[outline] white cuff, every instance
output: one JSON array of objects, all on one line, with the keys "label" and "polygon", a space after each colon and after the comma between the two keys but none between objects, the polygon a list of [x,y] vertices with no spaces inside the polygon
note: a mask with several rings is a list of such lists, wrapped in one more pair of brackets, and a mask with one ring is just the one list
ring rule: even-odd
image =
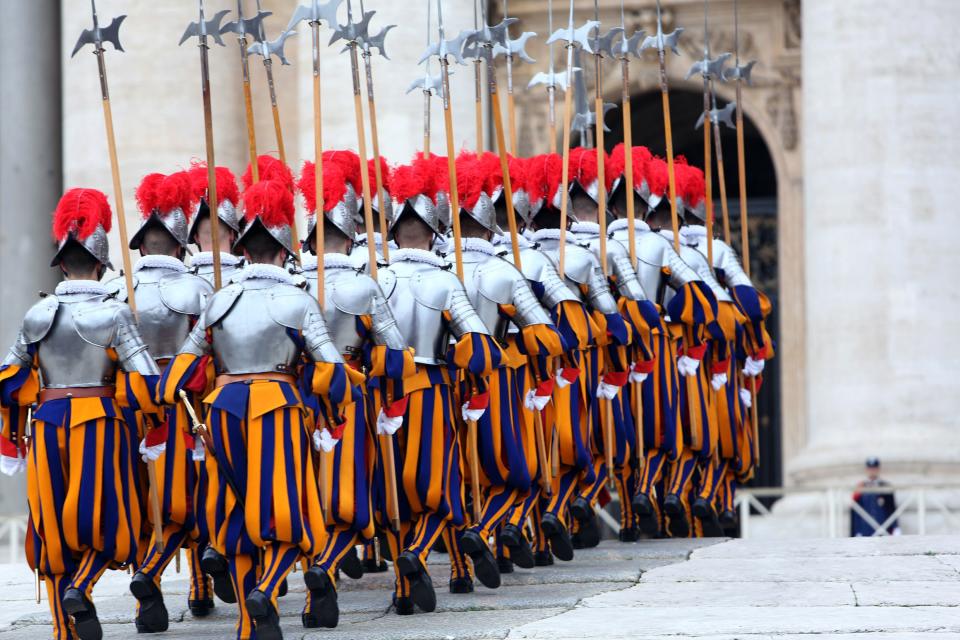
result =
[{"label": "white cuff", "polygon": [[728,378],[726,373],[717,373],[712,375],[711,381],[711,385],[715,391],[719,391],[728,383]]},{"label": "white cuff", "polygon": [[312,436],[313,442],[313,446],[316,451],[331,452],[339,441],[339,440],[333,438],[328,429],[315,429]]},{"label": "white cuff", "polygon": [[746,360],[742,371],[745,376],[754,377],[760,374],[764,370],[765,364],[765,360],[762,359],[756,360],[748,356]]},{"label": "white cuff", "polygon": [[696,374],[700,364],[700,360],[683,355],[681,355],[678,360],[677,367],[682,376],[692,376]]},{"label": "white cuff", "polygon": [[555,377],[555,382],[558,388],[565,388],[571,384],[570,381],[566,380],[562,375],[563,370],[562,368],[557,370]]},{"label": "white cuff", "polygon": [[462,416],[464,421],[478,421],[485,413],[486,409],[469,409],[469,404],[465,402],[462,406]]},{"label": "white cuff", "polygon": [[19,457],[0,456],[0,473],[9,476],[13,476],[26,470],[26,459]]},{"label": "white cuff", "polygon": [[535,390],[532,389],[527,392],[525,399],[525,406],[528,410],[535,411],[542,411],[551,399],[550,395],[543,396],[537,395]]},{"label": "white cuff", "polygon": [[615,385],[609,384],[600,380],[597,390],[597,397],[603,399],[611,400],[615,398],[621,387]]},{"label": "white cuff", "polygon": [[139,445],[139,452],[144,462],[155,461],[165,452],[166,446],[166,441],[153,446],[146,446],[146,438],[144,438]]},{"label": "white cuff", "polygon": [[747,409],[751,409],[753,402],[752,395],[749,389],[745,389],[741,388],[739,391],[741,401]]},{"label": "white cuff", "polygon": [[382,409],[379,412],[377,419],[377,431],[378,435],[392,435],[403,425],[403,416],[391,417],[387,416]]},{"label": "white cuff", "polygon": [[205,446],[202,437],[196,435],[194,441],[194,445],[192,459],[196,462],[205,460]]}]

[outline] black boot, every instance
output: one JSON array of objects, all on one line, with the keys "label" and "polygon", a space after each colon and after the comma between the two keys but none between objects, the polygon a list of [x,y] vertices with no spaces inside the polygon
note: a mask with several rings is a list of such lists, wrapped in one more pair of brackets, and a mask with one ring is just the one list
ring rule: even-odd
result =
[{"label": "black boot", "polygon": [[[497,557],[497,563],[498,569],[500,574],[508,574],[514,572],[514,565],[513,561],[509,558],[505,557]],[[532,554],[531,559],[532,561]]]},{"label": "black boot", "polygon": [[363,560],[363,573],[380,573],[388,571],[388,567],[385,560],[381,560],[378,565],[374,558],[371,558]]},{"label": "black boot", "polygon": [[167,631],[169,624],[169,616],[163,600],[163,594],[151,578],[138,571],[133,577],[130,584],[130,591],[138,601],[139,605],[135,623],[138,633],[154,633]]},{"label": "black boot", "polygon": [[310,603],[310,612],[302,615],[303,626],[307,628],[334,628],[338,625],[339,617],[338,597],[336,589],[328,574],[315,564],[304,573],[304,583],[309,591]]},{"label": "black boot", "polygon": [[511,524],[503,525],[500,535],[500,541],[510,550],[510,560],[519,567],[527,569],[534,567],[534,558],[532,550],[528,542],[518,526]]},{"label": "black boot", "polygon": [[571,539],[566,528],[555,514],[548,512],[543,515],[541,524],[544,535],[548,539],[552,553],[558,560],[567,561],[573,560],[574,552]]},{"label": "black boot", "polygon": [[577,520],[579,527],[577,534],[579,541],[583,548],[589,548],[596,547],[600,541],[600,532],[596,514],[588,501],[582,497],[578,497],[570,504],[570,513]]},{"label": "black boot", "polygon": [[193,617],[199,618],[208,616],[214,608],[215,606],[213,599],[203,599],[201,600],[188,600],[188,607]]},{"label": "black boot", "polygon": [[735,511],[731,510],[724,510],[719,517],[720,526],[725,530],[735,530],[737,526],[737,515]]},{"label": "black boot", "polygon": [[683,504],[679,497],[675,494],[668,494],[664,499],[663,508],[664,512],[668,517],[668,529],[671,536],[679,538],[685,538],[689,536],[689,525]]},{"label": "black boot", "polygon": [[413,600],[409,597],[398,597],[394,593],[392,601],[392,605],[398,615],[405,616],[414,614],[415,612]]},{"label": "black boot", "polygon": [[237,602],[236,596],[232,582],[230,578],[228,565],[226,558],[213,548],[208,546],[203,552],[200,563],[202,570],[212,578],[214,587],[214,594],[224,602],[232,604]]},{"label": "black boot", "polygon": [[278,598],[286,596],[288,592],[289,588],[287,578],[284,578],[280,584],[278,588],[277,596]]},{"label": "black boot", "polygon": [[417,555],[407,551],[400,553],[396,561],[400,575],[410,581],[411,587],[411,599],[415,605],[425,612],[433,612],[436,608],[436,595],[431,578]]},{"label": "black boot", "polygon": [[647,535],[653,537],[659,533],[660,527],[656,511],[650,499],[646,494],[638,493],[632,498],[632,507],[637,517],[640,530]]},{"label": "black boot", "polygon": [[261,591],[254,589],[246,599],[246,606],[254,624],[257,640],[282,640],[283,636],[280,626],[278,613],[268,596]]},{"label": "black boot", "polygon": [[537,551],[534,555],[535,566],[539,567],[548,566],[554,565],[553,556],[549,551]]},{"label": "black boot", "polygon": [[501,583],[500,574],[495,557],[485,542],[476,531],[467,528],[460,537],[459,544],[462,552],[469,556],[472,560],[476,577],[485,587],[493,589],[498,588]]},{"label": "black boot", "polygon": [[703,533],[705,537],[723,537],[723,531],[716,513],[712,505],[709,501],[699,496],[691,506],[692,514],[701,522]]},{"label": "black boot", "polygon": [[363,576],[364,568],[356,551],[356,547],[352,547],[340,561],[339,568],[346,576],[354,580],[358,580]]},{"label": "black boot", "polygon": [[450,594],[466,594],[474,592],[474,587],[473,580],[468,576],[465,577],[451,578],[448,585]]},{"label": "black boot", "polygon": [[96,613],[96,608],[83,592],[75,588],[67,588],[61,601],[64,611],[72,617],[76,631],[80,640],[102,640],[102,629]]},{"label": "black boot", "polygon": [[639,533],[636,527],[631,526],[629,527],[622,527],[618,535],[620,542],[636,542],[639,538]]}]

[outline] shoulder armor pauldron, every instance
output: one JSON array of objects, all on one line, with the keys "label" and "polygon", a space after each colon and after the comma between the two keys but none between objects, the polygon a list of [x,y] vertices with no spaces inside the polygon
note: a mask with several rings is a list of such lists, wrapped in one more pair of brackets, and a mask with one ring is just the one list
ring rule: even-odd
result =
[{"label": "shoulder armor pauldron", "polygon": [[206,280],[188,273],[176,273],[165,276],[160,279],[158,288],[160,299],[166,307],[182,315],[198,316],[202,312],[207,300],[213,294],[213,289]]},{"label": "shoulder armor pauldron", "polygon": [[522,274],[511,264],[499,258],[494,258],[481,265],[475,270],[474,275],[479,293],[487,299],[498,304],[512,304],[517,282],[523,279]]},{"label": "shoulder armor pauldron", "polygon": [[106,349],[113,344],[117,328],[117,313],[126,305],[112,298],[99,296],[71,305],[71,311],[75,327],[78,334],[83,340],[95,346]]},{"label": "shoulder armor pauldron", "polygon": [[[268,305],[268,313],[277,324],[291,329],[300,330],[304,328],[304,319],[308,311],[312,310],[308,308],[309,301],[313,301],[313,298],[294,285],[279,284],[271,288],[268,294],[270,301]],[[319,308],[311,309],[319,314]]]},{"label": "shoulder armor pauldron", "polygon": [[432,271],[419,271],[412,276],[410,288],[418,302],[431,309],[442,311],[448,309],[451,292],[451,279],[459,286],[459,282],[453,274],[448,271],[430,270]]},{"label": "shoulder armor pauldron", "polygon": [[214,294],[204,312],[205,319],[204,326],[211,327],[224,318],[233,306],[243,291],[243,286],[237,283],[233,283],[221,289]]},{"label": "shoulder armor pauldron", "polygon": [[579,284],[586,285],[590,283],[594,270],[598,267],[593,253],[588,249],[584,248],[578,244],[567,246],[565,261],[565,276],[571,280]]},{"label": "shoulder armor pauldron", "polygon": [[46,336],[53,324],[59,305],[59,299],[54,295],[49,295],[34,304],[28,311],[23,320],[22,327],[23,340],[29,345],[40,341]]},{"label": "shoulder armor pauldron", "polygon": [[385,297],[389,299],[395,291],[397,282],[397,277],[395,272],[388,268],[378,270],[378,283]]},{"label": "shoulder armor pauldron", "polygon": [[327,279],[326,286],[329,287],[331,301],[340,311],[353,316],[369,315],[373,313],[375,300],[380,294],[378,287],[370,276],[352,271],[344,271],[336,277]]}]

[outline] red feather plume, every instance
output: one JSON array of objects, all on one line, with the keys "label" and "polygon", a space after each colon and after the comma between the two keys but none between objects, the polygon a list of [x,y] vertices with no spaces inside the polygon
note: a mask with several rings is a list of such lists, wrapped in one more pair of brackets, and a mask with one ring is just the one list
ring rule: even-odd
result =
[{"label": "red feather plume", "polygon": [[[653,157],[648,148],[643,146],[632,146],[633,177],[634,185],[639,185],[645,177],[646,165]],[[616,145],[609,156],[607,166],[607,176],[612,185],[612,180],[624,175],[625,169],[625,160],[624,145],[621,143]]]},{"label": "red feather plume", "polygon": [[547,155],[538,155],[524,160],[524,187],[531,202],[535,202],[546,198],[546,187]]},{"label": "red feather plume", "polygon": [[553,199],[561,186],[562,180],[563,160],[561,155],[552,153],[544,155],[544,195],[549,205],[552,206]]},{"label": "red feather plume", "polygon": [[699,205],[705,199],[705,178],[704,173],[700,168],[684,163],[675,166],[677,181],[677,191],[683,198],[686,205],[693,208]]},{"label": "red feather plume", "polygon": [[512,191],[524,190],[525,192],[530,193],[527,184],[527,159],[516,157],[510,157],[508,161],[508,169],[510,177],[511,187]]},{"label": "red feather plume", "polygon": [[[281,183],[292,195],[295,187],[293,174],[289,167],[287,166],[278,159],[268,155],[260,155],[257,160],[258,162],[258,176],[260,181],[272,180]],[[251,166],[249,162],[242,177],[242,182],[245,190],[252,186],[252,175]]]},{"label": "red feather plume", "polygon": [[[390,186],[389,177],[390,171],[388,163],[382,155],[379,159],[382,184],[389,197],[390,192]],[[376,167],[374,159],[370,159],[368,162],[368,175],[371,192],[376,192]]]},{"label": "red feather plume", "polygon": [[144,178],[136,191],[136,199],[143,219],[148,219],[155,210],[161,216],[165,216],[173,210],[179,208],[188,219],[192,212],[193,204],[195,200],[192,182],[189,175],[185,170],[174,174],[166,175],[156,173],[150,174]]},{"label": "red feather plume", "polygon": [[412,161],[412,166],[420,173],[424,188],[421,192],[429,197],[436,203],[437,193],[441,191],[449,193],[449,176],[446,157],[433,154],[425,157],[422,152],[417,152]]},{"label": "red feather plume", "polygon": [[[217,199],[218,204],[228,200],[234,207],[240,203],[240,193],[235,175],[230,169],[224,166],[217,166],[215,172]],[[208,170],[206,162],[193,161],[188,172],[192,187],[194,200],[206,199],[208,189]]]},{"label": "red feather plume", "polygon": [[[325,157],[323,161],[323,185],[324,212],[329,211],[345,198],[346,192],[346,181],[341,165]],[[308,211],[315,215],[316,211],[315,166],[314,162],[306,161],[302,168],[300,177],[296,186],[303,195]]]},{"label": "red feather plume", "polygon": [[358,196],[362,195],[362,181],[359,156],[351,150],[344,149],[342,150],[328,150],[323,153],[324,165],[324,171],[329,161],[339,166],[342,174],[346,180],[351,185]]},{"label": "red feather plume", "polygon": [[598,178],[598,173],[597,150],[580,147],[577,147],[570,150],[569,163],[569,182],[577,181],[584,188],[593,182]]},{"label": "red feather plume", "polygon": [[483,189],[488,195],[492,195],[497,189],[503,187],[504,179],[502,169],[500,163],[499,155],[491,152],[484,152],[478,159],[481,172],[484,177],[484,182]]},{"label": "red feather plume", "polygon": [[52,232],[54,237],[58,242],[62,242],[70,232],[75,232],[78,239],[82,241],[91,235],[99,225],[103,227],[104,231],[109,232],[112,224],[112,213],[106,195],[99,190],[84,188],[74,188],[67,191],[61,198],[53,214]]},{"label": "red feather plume", "polygon": [[460,206],[471,210],[477,203],[487,181],[485,162],[475,154],[471,152],[464,151],[456,158],[457,187]]},{"label": "red feather plume", "polygon": [[293,196],[284,183],[276,180],[261,180],[246,189],[243,194],[244,212],[245,218],[249,224],[258,216],[266,227],[275,227],[283,225],[292,226],[294,218],[294,207]]},{"label": "red feather plume", "polygon": [[391,193],[394,199],[401,204],[407,200],[414,198],[418,195],[427,193],[426,175],[422,166],[420,168],[415,164],[397,166],[391,173],[390,179],[391,189]]},{"label": "red feather plume", "polygon": [[653,157],[645,164],[644,175],[651,193],[658,196],[667,197],[669,188],[669,179],[668,166],[665,160],[658,157]]}]

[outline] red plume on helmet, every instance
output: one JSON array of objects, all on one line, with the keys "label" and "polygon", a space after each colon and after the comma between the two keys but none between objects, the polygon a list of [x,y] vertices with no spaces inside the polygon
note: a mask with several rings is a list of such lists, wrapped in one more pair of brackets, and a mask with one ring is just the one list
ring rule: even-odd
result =
[{"label": "red plume on helmet", "polygon": [[[500,163],[499,155],[488,151],[481,154],[478,158],[479,168],[484,177],[483,191],[492,197],[497,190],[503,188],[504,180],[502,169]],[[511,186],[513,189],[513,184],[511,181]]]},{"label": "red plume on helmet", "polygon": [[511,156],[508,160],[508,169],[510,177],[511,189],[513,191],[523,190],[529,194],[529,189],[527,184],[528,160],[524,158]]},{"label": "red plume on helmet", "polygon": [[[217,203],[229,202],[234,206],[239,205],[240,197],[236,177],[230,169],[224,166],[217,166],[215,171]],[[193,161],[187,173],[191,182],[194,200],[206,199],[208,187],[208,168],[206,162]]]},{"label": "red plume on helmet", "polygon": [[[631,148],[632,158],[633,181],[635,188],[639,187],[645,177],[646,165],[653,157],[649,149],[643,146],[635,146]],[[606,176],[609,182],[614,181],[625,176],[625,160],[624,145],[621,143],[616,145],[608,157],[608,161],[606,165]]]},{"label": "red plume on helmet", "polygon": [[551,153],[549,154],[544,154],[544,192],[547,198],[547,202],[552,206],[559,209],[562,195],[559,193],[562,181],[563,162],[562,155]]},{"label": "red plume on helmet", "polygon": [[644,177],[652,194],[664,198],[669,198],[669,178],[668,165],[664,159],[657,157],[653,157],[646,163],[644,171]]},{"label": "red plume on helmet", "polygon": [[[390,179],[389,181],[390,171],[387,160],[382,156],[379,157],[380,169],[382,185],[388,196],[390,195]],[[375,160],[371,158],[367,162],[369,184],[370,184],[372,193],[376,191],[376,167]]]},{"label": "red plume on helmet", "polygon": [[[449,193],[449,176],[446,157],[433,154],[426,156],[421,152],[416,152],[410,164],[420,176],[423,182],[423,190],[419,192],[430,197],[436,204],[438,191]],[[399,202],[404,201],[394,194],[394,199]],[[391,185],[393,185],[393,174],[391,174]]]},{"label": "red plume on helmet", "polygon": [[94,233],[99,225],[106,232],[110,232],[112,221],[112,213],[105,194],[98,190],[85,188],[74,188],[67,191],[61,198],[53,214],[52,232],[55,240],[62,243],[72,231],[78,240],[82,241]]},{"label": "red plume on helmet", "polygon": [[470,210],[473,209],[480,197],[481,193],[485,191],[485,185],[487,181],[485,162],[473,152],[463,151],[456,160],[457,187],[460,207]]},{"label": "red plume on helmet", "polygon": [[677,191],[688,208],[694,209],[704,201],[705,197],[705,181],[704,172],[699,168],[695,166],[687,164],[685,160],[675,166],[675,170],[677,183]]},{"label": "red plume on helmet", "polygon": [[346,149],[340,150],[328,150],[323,153],[324,165],[325,172],[329,162],[335,164],[339,167],[343,177],[352,187],[356,194],[362,194],[362,180],[359,156],[353,151]]},{"label": "red plume on helmet", "polygon": [[[343,172],[342,165],[332,160],[324,153],[323,164],[323,185],[324,211],[329,211],[345,198],[347,181]],[[308,211],[312,214],[316,215],[316,178],[315,163],[305,160],[300,177],[297,183],[297,187],[302,194]]]},{"label": "red plume on helmet", "polygon": [[598,166],[597,150],[591,148],[577,147],[570,150],[568,176],[569,183],[577,182],[586,192],[590,185],[597,181],[599,173]]},{"label": "red plume on helmet", "polygon": [[148,174],[141,182],[136,191],[135,195],[142,218],[147,221],[154,212],[165,218],[169,213],[176,209],[180,209],[185,217],[189,220],[195,200],[192,182],[189,175],[186,171],[183,171],[168,175],[157,173]]},{"label": "red plume on helmet", "polygon": [[[542,201],[547,197],[547,154],[542,154],[523,160],[524,170],[523,184],[531,203]],[[513,175],[513,170],[511,166],[511,175]]]},{"label": "red plume on helmet", "polygon": [[[272,180],[278,182],[288,190],[292,195],[295,187],[293,174],[289,167],[287,166],[278,159],[268,155],[260,155],[257,160],[258,164],[258,176],[260,181]],[[246,170],[242,176],[242,182],[245,190],[252,186],[252,173],[250,164],[248,164]]]},{"label": "red plume on helmet", "polygon": [[429,195],[427,181],[430,159],[421,159],[420,163],[415,159],[414,164],[406,165],[400,165],[394,168],[390,175],[391,193],[394,200],[402,205],[407,200],[412,199],[421,194]]},{"label": "red plume on helmet", "polygon": [[248,224],[259,216],[265,227],[292,226],[294,218],[294,208],[293,195],[287,188],[285,183],[275,180],[261,180],[245,189],[243,196],[244,210],[244,216]]}]

